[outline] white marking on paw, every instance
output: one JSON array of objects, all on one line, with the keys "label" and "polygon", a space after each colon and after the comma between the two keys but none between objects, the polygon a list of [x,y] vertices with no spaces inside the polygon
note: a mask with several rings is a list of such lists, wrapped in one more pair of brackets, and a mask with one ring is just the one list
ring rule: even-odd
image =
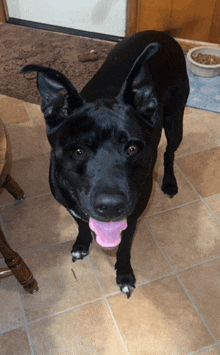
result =
[{"label": "white marking on paw", "polygon": [[130,290],[128,286],[124,286],[123,288],[122,286],[122,292],[128,294],[126,293],[130,292]]},{"label": "white marking on paw", "polygon": [[74,258],[76,259],[80,259],[81,257],[81,253],[77,251],[75,253],[74,251],[71,253]]}]

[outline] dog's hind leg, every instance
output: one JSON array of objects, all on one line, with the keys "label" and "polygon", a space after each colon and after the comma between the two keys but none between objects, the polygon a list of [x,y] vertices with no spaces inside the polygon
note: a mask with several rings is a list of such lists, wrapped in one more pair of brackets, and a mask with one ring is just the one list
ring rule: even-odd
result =
[{"label": "dog's hind leg", "polygon": [[164,108],[164,128],[167,141],[167,145],[166,150],[164,154],[164,176],[162,186],[162,191],[167,194],[172,198],[176,194],[178,193],[178,187],[176,179],[174,173],[174,162],[175,152],[178,148],[182,140],[183,132],[183,119],[184,111],[188,95],[188,87],[186,84],[185,88],[181,87],[182,88],[175,87],[170,93]]},{"label": "dog's hind leg", "polygon": [[77,237],[76,241],[73,246],[71,251],[73,263],[74,262],[77,260],[83,259],[85,256],[89,254],[89,248],[92,241],[91,231],[87,222],[85,222],[82,220],[78,218],[75,218],[76,222],[77,221],[79,228],[79,233]]}]

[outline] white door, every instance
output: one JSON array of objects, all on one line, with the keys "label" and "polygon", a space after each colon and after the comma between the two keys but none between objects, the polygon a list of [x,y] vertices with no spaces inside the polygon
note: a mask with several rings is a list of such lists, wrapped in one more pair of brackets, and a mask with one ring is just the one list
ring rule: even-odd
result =
[{"label": "white door", "polygon": [[65,27],[79,30],[88,31],[117,36],[125,36],[126,18],[126,4],[127,0],[36,0],[7,0],[9,13],[9,17],[24,20],[46,24]]}]

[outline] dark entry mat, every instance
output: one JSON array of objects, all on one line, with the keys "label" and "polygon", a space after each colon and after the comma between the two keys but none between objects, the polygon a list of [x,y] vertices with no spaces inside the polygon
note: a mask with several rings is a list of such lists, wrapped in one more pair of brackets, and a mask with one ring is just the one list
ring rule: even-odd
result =
[{"label": "dark entry mat", "polygon": [[[8,24],[2,23],[0,25],[0,94],[24,100],[33,103],[40,104],[40,96],[37,89],[35,80],[27,80],[20,72],[21,67],[26,64],[39,64],[52,67],[64,73],[74,84],[79,91],[83,88],[85,84],[89,81],[103,63],[109,51],[113,48],[116,43],[65,34],[46,31]],[[79,62],[78,55],[90,52],[91,49],[97,51],[100,57],[96,62]]]}]

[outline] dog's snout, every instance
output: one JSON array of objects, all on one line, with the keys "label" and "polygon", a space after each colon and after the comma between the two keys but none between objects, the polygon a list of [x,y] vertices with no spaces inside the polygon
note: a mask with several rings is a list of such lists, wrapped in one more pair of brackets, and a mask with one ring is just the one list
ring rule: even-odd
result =
[{"label": "dog's snout", "polygon": [[121,216],[126,207],[126,199],[124,195],[122,194],[103,194],[105,193],[97,195],[94,199],[94,208],[96,212],[99,216],[104,218],[111,219],[116,218]]}]

